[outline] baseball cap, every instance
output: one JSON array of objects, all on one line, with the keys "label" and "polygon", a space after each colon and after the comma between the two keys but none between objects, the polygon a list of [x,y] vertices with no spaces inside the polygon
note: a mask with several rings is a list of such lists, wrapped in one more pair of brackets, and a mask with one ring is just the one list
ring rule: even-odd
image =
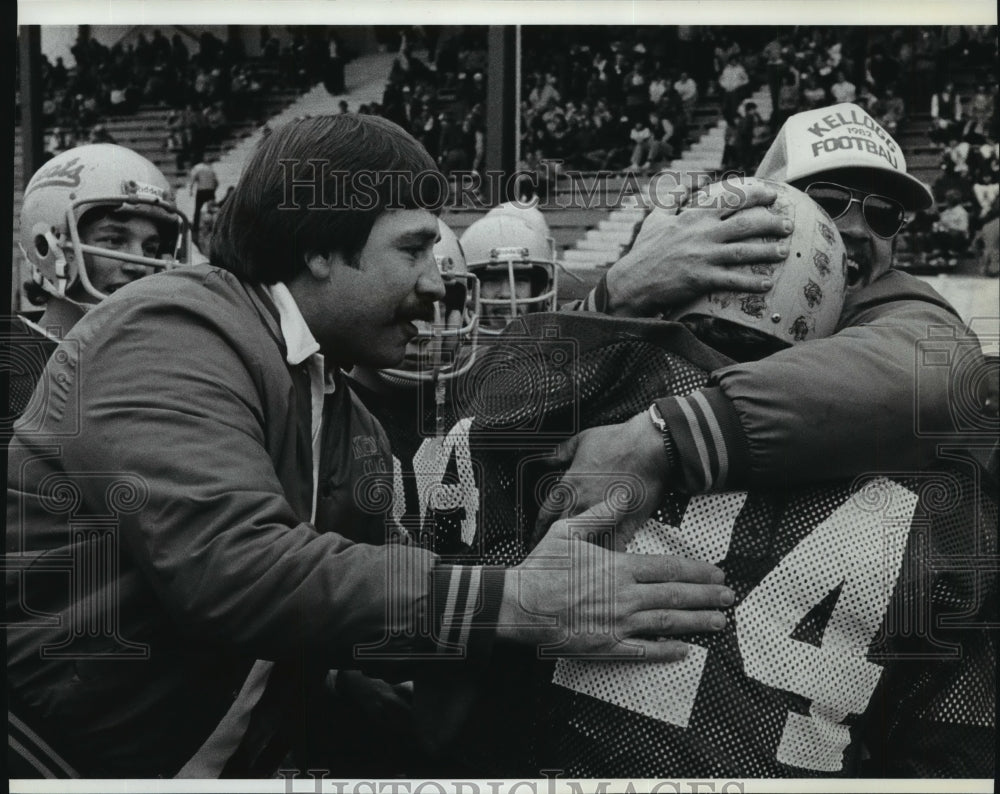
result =
[{"label": "baseball cap", "polygon": [[927,209],[934,203],[933,194],[924,183],[907,173],[905,160],[900,145],[863,109],[854,103],[843,103],[794,114],[787,119],[764,156],[756,172],[756,177],[800,185],[813,176],[861,190],[885,195],[898,201],[909,211]]}]

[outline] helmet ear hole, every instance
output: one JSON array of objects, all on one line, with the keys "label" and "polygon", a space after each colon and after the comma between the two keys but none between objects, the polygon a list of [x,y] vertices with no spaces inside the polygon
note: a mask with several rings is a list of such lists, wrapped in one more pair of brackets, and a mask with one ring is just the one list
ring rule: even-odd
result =
[{"label": "helmet ear hole", "polygon": [[37,234],[34,238],[34,246],[35,250],[40,257],[45,257],[49,254],[50,247],[47,240],[43,234]]}]

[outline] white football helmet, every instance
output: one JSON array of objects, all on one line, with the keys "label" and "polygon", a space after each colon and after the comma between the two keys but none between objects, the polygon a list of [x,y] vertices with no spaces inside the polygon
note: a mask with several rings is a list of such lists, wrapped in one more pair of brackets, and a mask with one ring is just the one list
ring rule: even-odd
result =
[{"label": "white football helmet", "polygon": [[537,207],[538,201],[536,197],[530,203],[512,202],[507,202],[499,205],[490,210],[486,215],[505,214],[522,219],[529,227],[544,235],[550,245],[553,260],[556,260],[556,247],[547,222],[542,212]]},{"label": "white football helmet", "polygon": [[[169,182],[153,163],[130,149],[113,144],[90,144],[67,150],[45,163],[33,176],[25,189],[20,218],[21,251],[36,271],[36,277],[48,292],[61,297],[78,282],[91,295],[99,300],[108,297],[93,286],[88,275],[84,254],[91,254],[163,269],[188,262],[190,249],[189,225],[184,215],[176,208]],[[99,206],[148,217],[156,223],[164,240],[161,257],[155,258],[82,244],[79,229],[80,221],[87,212]]]},{"label": "white football helmet", "polygon": [[453,231],[438,218],[440,240],[435,243],[433,251],[445,286],[445,297],[435,304],[435,319],[433,323],[417,322],[419,336],[407,345],[406,355],[399,368],[388,368],[381,371],[386,376],[410,382],[447,380],[465,373],[474,363],[477,350],[479,317],[479,284],[477,278],[469,272],[461,243]]},{"label": "white football helmet", "polygon": [[[787,184],[748,178],[744,180],[729,180],[712,184],[706,188],[708,199],[699,198],[697,204],[704,207],[713,197],[725,202],[727,191],[738,191],[741,185],[759,181],[765,181],[779,193],[770,211],[786,213],[793,219],[794,229],[788,240],[790,250],[785,260],[779,263],[738,266],[734,270],[768,276],[775,285],[766,293],[713,292],[702,296],[673,313],[669,319],[680,320],[693,317],[714,317],[751,329],[790,345],[831,335],[836,328],[841,313],[847,282],[847,254],[839,231],[827,213],[803,192]],[[681,211],[698,211],[693,206]]]},{"label": "white football helmet", "polygon": [[538,223],[540,211],[509,206],[496,208],[469,226],[462,236],[461,242],[466,255],[469,271],[480,279],[481,301],[480,332],[486,335],[498,335],[511,319],[530,312],[553,311],[557,308],[558,284],[554,242],[548,234],[543,217],[541,228]]}]

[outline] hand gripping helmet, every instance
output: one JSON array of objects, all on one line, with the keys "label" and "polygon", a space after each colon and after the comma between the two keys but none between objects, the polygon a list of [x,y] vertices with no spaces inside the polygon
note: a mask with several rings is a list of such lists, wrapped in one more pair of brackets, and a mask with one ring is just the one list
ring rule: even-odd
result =
[{"label": "hand gripping helmet", "polygon": [[[544,225],[544,218],[532,218],[532,212],[542,215],[538,210],[523,210],[513,206],[492,211],[469,226],[461,238],[469,269],[480,280],[482,309],[480,332],[487,335],[498,335],[511,319],[530,312],[556,310],[558,288],[554,244]],[[542,220],[543,228],[539,227],[537,220]]]},{"label": "hand gripping helmet", "polygon": [[[44,288],[60,297],[78,282],[90,294],[98,299],[107,297],[92,285],[86,267],[85,254],[93,254],[162,269],[187,261],[189,249],[189,226],[183,214],[175,207],[169,182],[153,163],[129,149],[113,144],[90,144],[70,149],[49,160],[33,175],[25,190],[20,217],[21,251],[33,267]],[[149,217],[157,224],[164,241],[162,257],[156,258],[82,244],[79,228],[81,219],[90,210],[101,207]]]},{"label": "hand gripping helmet", "polygon": [[[834,223],[823,209],[803,192],[784,183],[766,181],[778,191],[778,197],[769,209],[773,212],[786,214],[793,220],[794,229],[789,239],[789,253],[784,262],[738,266],[737,270],[769,277],[775,285],[766,293],[713,292],[702,296],[672,314],[671,319],[680,320],[697,317],[717,318],[758,332],[788,346],[831,335],[836,328],[841,312],[846,287],[847,257],[844,244]],[[727,192],[739,191],[742,185],[756,180],[748,178],[715,183],[706,188],[708,200],[715,198],[725,202]],[[702,196],[697,204],[704,207],[708,201]],[[681,211],[697,211],[695,206]]]},{"label": "hand gripping helmet", "polygon": [[479,315],[479,283],[475,276],[469,272],[462,246],[454,232],[438,218],[440,240],[435,243],[433,251],[445,286],[445,297],[435,304],[435,319],[433,323],[416,321],[419,336],[407,345],[406,355],[400,367],[381,370],[384,375],[410,382],[447,380],[459,376],[472,367],[477,350]]}]

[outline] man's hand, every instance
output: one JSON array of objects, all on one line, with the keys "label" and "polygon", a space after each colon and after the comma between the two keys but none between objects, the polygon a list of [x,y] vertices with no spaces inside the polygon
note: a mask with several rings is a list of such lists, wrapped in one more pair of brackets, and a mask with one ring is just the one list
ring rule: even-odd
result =
[{"label": "man's hand", "polygon": [[631,250],[609,268],[606,278],[609,314],[626,317],[649,317],[686,304],[700,295],[717,290],[731,290],[745,292],[766,292],[772,285],[768,278],[731,270],[731,266],[778,262],[788,255],[786,242],[764,242],[761,238],[785,238],[793,231],[792,220],[768,209],[778,196],[773,188],[758,183],[740,186],[740,191],[722,191],[726,201],[707,201],[703,193],[694,193],[680,213],[657,207],[646,217]]},{"label": "man's hand", "polygon": [[370,677],[356,670],[340,670],[336,674],[333,692],[366,717],[371,723],[385,727],[392,726],[397,730],[404,731],[412,730],[412,682],[393,685],[381,679]]},{"label": "man's hand", "polygon": [[668,555],[635,555],[611,551],[584,539],[588,536],[608,534],[621,512],[607,501],[574,518],[557,522],[522,564],[507,571],[498,627],[499,638],[536,646],[541,655],[598,659],[632,659],[646,661],[676,661],[687,655],[686,643],[662,639],[669,635],[720,631],[726,624],[720,609],[733,604],[733,593],[723,585],[723,571],[708,563]]},{"label": "man's hand", "polygon": [[626,422],[587,429],[559,445],[552,458],[553,465],[568,468],[559,483],[551,489],[540,509],[535,528],[534,541],[538,540],[553,521],[590,508],[609,498],[609,491],[619,485],[637,492],[632,500],[637,509],[622,517],[624,524],[618,534],[624,536],[630,534],[627,530],[641,523],[650,516],[662,499],[668,474],[666,454],[661,433],[653,424],[645,411]]}]

